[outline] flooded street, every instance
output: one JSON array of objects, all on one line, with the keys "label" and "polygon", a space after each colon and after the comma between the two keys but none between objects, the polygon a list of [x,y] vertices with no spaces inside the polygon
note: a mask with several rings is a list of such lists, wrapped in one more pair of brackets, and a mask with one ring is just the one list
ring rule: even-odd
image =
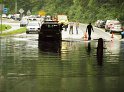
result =
[{"label": "flooded street", "polygon": [[105,42],[104,46],[103,55],[103,59],[98,60],[97,55],[97,40],[92,40],[91,42],[87,41],[79,40],[78,41],[72,40],[71,41],[65,40],[59,43],[53,42],[42,42],[39,46],[37,37],[32,37],[28,36],[22,37],[14,36],[16,37],[6,37],[0,38],[0,92],[123,92],[124,90],[124,86],[123,88],[124,82],[124,57],[123,59],[124,51],[124,41],[115,41],[117,40]]}]

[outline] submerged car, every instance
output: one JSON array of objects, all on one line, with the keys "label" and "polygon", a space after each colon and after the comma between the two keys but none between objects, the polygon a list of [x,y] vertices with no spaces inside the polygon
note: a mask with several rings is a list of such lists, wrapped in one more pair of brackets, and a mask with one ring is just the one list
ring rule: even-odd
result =
[{"label": "submerged car", "polygon": [[38,33],[40,28],[40,23],[37,21],[32,21],[28,23],[26,27],[26,31],[27,35],[29,33]]},{"label": "submerged car", "polygon": [[62,31],[62,25],[60,24],[56,21],[45,21],[42,25],[39,32],[39,41],[52,40],[58,41],[59,39],[59,42],[62,38],[61,29]]}]

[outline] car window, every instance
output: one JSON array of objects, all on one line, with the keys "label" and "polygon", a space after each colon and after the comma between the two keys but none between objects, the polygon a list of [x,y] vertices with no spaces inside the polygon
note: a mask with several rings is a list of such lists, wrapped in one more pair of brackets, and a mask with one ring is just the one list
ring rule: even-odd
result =
[{"label": "car window", "polygon": [[121,27],[121,24],[117,24],[113,25],[116,26]]},{"label": "car window", "polygon": [[31,22],[33,23],[28,23],[28,26],[40,26],[38,25],[40,24],[36,23]]},{"label": "car window", "polygon": [[41,28],[46,29],[59,29],[59,25],[55,24],[44,24],[44,26],[43,24]]}]

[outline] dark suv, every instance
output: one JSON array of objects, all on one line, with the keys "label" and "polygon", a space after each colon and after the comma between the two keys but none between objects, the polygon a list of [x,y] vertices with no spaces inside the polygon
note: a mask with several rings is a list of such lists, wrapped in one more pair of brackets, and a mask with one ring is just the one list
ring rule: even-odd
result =
[{"label": "dark suv", "polygon": [[45,21],[41,26],[39,33],[39,41],[42,41],[51,40],[49,41],[53,40],[57,41],[61,41],[62,37],[61,30],[62,32],[62,24],[60,24],[56,21]]}]

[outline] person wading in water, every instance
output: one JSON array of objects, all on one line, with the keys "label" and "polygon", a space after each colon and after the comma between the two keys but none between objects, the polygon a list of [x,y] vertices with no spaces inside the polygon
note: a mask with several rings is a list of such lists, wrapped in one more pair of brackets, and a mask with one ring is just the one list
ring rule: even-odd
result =
[{"label": "person wading in water", "polygon": [[91,40],[91,31],[93,31],[94,33],[93,27],[90,22],[88,26],[87,24],[86,33],[88,30],[88,40]]}]

